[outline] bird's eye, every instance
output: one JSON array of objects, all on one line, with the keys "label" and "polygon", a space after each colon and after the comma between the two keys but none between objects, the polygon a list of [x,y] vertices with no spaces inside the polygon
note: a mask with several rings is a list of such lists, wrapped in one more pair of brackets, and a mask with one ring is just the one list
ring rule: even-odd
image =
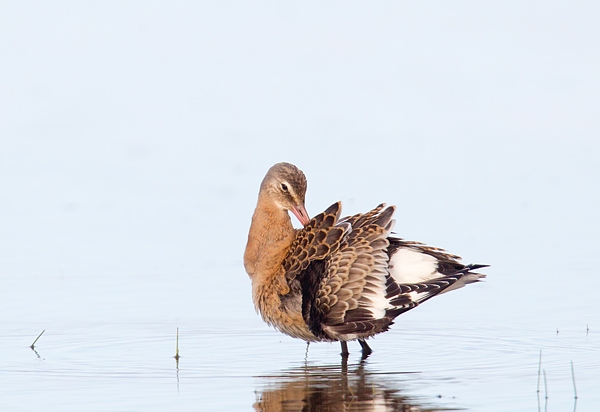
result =
[{"label": "bird's eye", "polygon": [[282,183],[281,186],[282,190],[286,192],[288,191],[288,188],[286,184],[284,183]]}]

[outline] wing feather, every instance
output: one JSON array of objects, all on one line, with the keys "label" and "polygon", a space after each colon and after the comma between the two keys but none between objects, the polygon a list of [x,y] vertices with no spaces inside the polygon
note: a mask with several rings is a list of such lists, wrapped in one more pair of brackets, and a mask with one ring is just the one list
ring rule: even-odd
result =
[{"label": "wing feather", "polygon": [[298,243],[303,250],[297,256],[306,256],[307,264],[290,259],[290,268],[297,268],[293,275],[299,277],[303,290],[303,316],[312,333],[323,340],[349,340],[368,337],[388,330],[396,317],[434,296],[478,280],[485,275],[469,272],[483,265],[462,265],[458,257],[438,248],[430,247],[418,242],[410,242],[390,236],[395,208],[382,204],[367,213],[350,216],[337,220],[340,210],[337,204],[308,224]]},{"label": "wing feather", "polygon": [[378,319],[384,317],[389,304],[385,298],[388,257],[386,250],[389,244],[387,237],[394,208],[382,205],[364,214],[359,214],[341,219],[340,223],[351,225],[351,229],[340,245],[339,250],[331,255],[326,268],[327,272],[322,279],[314,304],[324,312],[321,328],[333,338],[343,330],[347,333],[369,333],[376,329],[381,329],[385,323]]},{"label": "wing feather", "polygon": [[337,202],[321,213],[309,221],[304,228],[299,229],[287,255],[282,264],[289,283],[297,276],[308,268],[311,262],[324,259],[329,255],[337,251],[340,243],[349,228],[349,225],[335,225],[341,210],[341,203]]}]

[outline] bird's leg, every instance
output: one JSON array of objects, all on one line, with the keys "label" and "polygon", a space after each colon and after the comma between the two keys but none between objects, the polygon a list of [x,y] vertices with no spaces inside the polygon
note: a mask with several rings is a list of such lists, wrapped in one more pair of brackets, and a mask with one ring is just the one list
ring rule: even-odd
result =
[{"label": "bird's leg", "polygon": [[363,360],[367,358],[372,352],[372,350],[364,339],[358,339],[358,341],[362,348],[362,358]]},{"label": "bird's leg", "polygon": [[340,341],[341,345],[341,349],[342,349],[341,355],[343,358],[347,358],[349,355],[349,353],[347,343],[346,341]]},{"label": "bird's leg", "polygon": [[348,361],[348,356],[344,357],[342,357],[341,362],[341,370],[343,380],[345,377],[346,383],[347,381]]}]

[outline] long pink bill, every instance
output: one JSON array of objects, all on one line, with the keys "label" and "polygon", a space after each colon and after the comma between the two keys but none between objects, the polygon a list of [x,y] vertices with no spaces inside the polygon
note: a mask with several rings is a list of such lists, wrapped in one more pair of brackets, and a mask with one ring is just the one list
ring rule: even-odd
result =
[{"label": "long pink bill", "polygon": [[291,211],[301,223],[304,227],[310,220],[310,219],[304,205],[297,205],[299,206],[292,207]]}]

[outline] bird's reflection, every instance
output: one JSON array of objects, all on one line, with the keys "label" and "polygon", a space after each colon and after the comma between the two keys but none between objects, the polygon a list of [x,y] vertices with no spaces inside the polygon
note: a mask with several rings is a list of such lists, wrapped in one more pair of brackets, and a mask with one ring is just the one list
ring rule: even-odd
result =
[{"label": "bird's reflection", "polygon": [[261,385],[256,392],[256,400],[253,406],[255,411],[267,412],[324,411],[402,411],[419,412],[456,410],[435,406],[426,400],[413,398],[402,394],[398,380],[392,378],[401,375],[407,376],[409,373],[375,373],[367,371],[364,361],[357,365],[321,366],[304,366],[284,371],[277,375],[263,376]]}]

